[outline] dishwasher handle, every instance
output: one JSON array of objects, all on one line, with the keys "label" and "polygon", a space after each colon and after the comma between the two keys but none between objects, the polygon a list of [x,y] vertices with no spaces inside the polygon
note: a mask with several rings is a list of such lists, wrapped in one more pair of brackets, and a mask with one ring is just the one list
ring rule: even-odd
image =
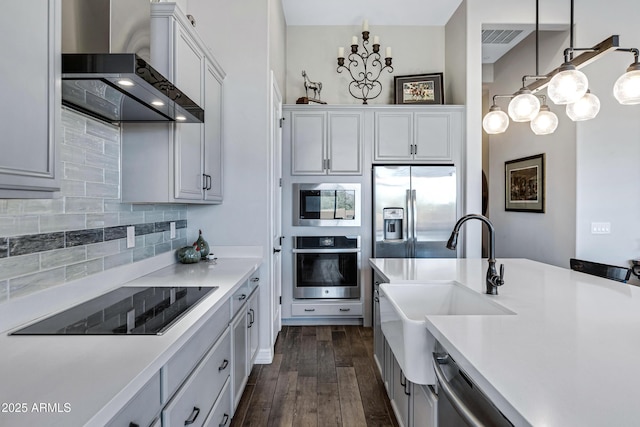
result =
[{"label": "dishwasher handle", "polygon": [[453,389],[447,381],[440,365],[441,364],[446,364],[450,356],[433,353],[433,364],[438,383],[439,389],[443,391],[453,407],[468,424],[470,426],[477,427],[481,427],[484,425],[465,404]]}]

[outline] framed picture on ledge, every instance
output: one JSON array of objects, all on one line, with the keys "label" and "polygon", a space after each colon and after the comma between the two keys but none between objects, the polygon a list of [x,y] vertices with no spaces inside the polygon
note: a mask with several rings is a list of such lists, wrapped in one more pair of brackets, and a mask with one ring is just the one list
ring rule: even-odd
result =
[{"label": "framed picture on ledge", "polygon": [[395,104],[444,104],[443,73],[434,73],[430,74],[422,74],[402,76],[394,76],[395,100]]},{"label": "framed picture on ledge", "polygon": [[545,172],[544,168],[545,158],[545,153],[541,154],[509,161],[505,162],[505,211],[512,211],[541,213],[545,213]]}]

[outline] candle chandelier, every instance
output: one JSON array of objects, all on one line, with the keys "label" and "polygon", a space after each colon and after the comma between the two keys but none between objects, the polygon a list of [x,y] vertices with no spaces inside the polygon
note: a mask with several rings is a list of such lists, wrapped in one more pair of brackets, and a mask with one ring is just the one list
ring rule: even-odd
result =
[{"label": "candle chandelier", "polygon": [[[483,120],[483,128],[487,134],[497,134],[505,132],[509,124],[509,119],[518,122],[530,122],[532,131],[538,135],[552,134],[558,126],[558,118],[546,104],[546,97],[535,93],[547,87],[547,95],[556,105],[564,105],[567,116],[574,121],[592,120],[600,111],[600,101],[589,89],[588,78],[579,69],[598,59],[610,51],[626,52],[634,54],[634,61],[616,82],[613,89],[613,94],[620,104],[627,105],[640,104],[640,73],[639,50],[635,48],[619,48],[618,35],[613,35],[595,46],[588,48],[573,48],[573,28],[574,2],[571,0],[570,47],[564,50],[564,61],[562,65],[545,75],[539,75],[538,70],[539,19],[538,8],[538,0],[536,0],[536,75],[527,75],[522,77],[522,88],[512,95],[495,95],[489,111]],[[496,98],[510,98],[507,115],[496,103]],[[573,54],[578,51],[585,51],[574,58]],[[535,80],[527,86],[526,80]]]},{"label": "candle chandelier", "polygon": [[341,73],[343,69],[347,70],[352,80],[349,84],[348,88],[350,93],[354,98],[362,100],[363,104],[367,104],[367,100],[377,98],[382,91],[382,85],[378,80],[383,70],[387,69],[389,73],[393,72],[391,52],[391,47],[386,47],[385,53],[384,66],[381,61],[379,37],[374,35],[371,53],[368,48],[369,42],[369,32],[368,21],[364,20],[362,28],[362,50],[359,54],[359,48],[357,35],[352,37],[351,48],[351,52],[347,57],[349,63],[345,67],[345,62],[344,47],[338,47],[337,72]]}]

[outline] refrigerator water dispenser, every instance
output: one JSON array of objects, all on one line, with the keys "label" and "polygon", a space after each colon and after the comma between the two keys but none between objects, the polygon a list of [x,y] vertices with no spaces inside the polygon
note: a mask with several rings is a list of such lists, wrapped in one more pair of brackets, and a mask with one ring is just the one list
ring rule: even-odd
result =
[{"label": "refrigerator water dispenser", "polygon": [[383,208],[384,232],[384,240],[399,240],[403,239],[403,232],[404,208],[396,207]]}]

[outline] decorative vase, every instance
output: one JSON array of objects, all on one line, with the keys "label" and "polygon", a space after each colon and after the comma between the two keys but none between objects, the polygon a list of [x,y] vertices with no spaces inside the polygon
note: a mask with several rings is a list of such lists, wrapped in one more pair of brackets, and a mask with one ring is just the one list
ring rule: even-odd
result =
[{"label": "decorative vase", "polygon": [[199,236],[194,245],[198,244],[197,245],[199,248],[201,256],[202,259],[206,259],[206,258],[210,251],[209,245],[204,239],[202,235],[202,231],[200,229],[199,231]]},{"label": "decorative vase", "polygon": [[177,250],[176,254],[177,254],[178,261],[185,264],[196,263],[200,260],[201,256],[200,252],[198,251],[196,246],[186,246]]}]

